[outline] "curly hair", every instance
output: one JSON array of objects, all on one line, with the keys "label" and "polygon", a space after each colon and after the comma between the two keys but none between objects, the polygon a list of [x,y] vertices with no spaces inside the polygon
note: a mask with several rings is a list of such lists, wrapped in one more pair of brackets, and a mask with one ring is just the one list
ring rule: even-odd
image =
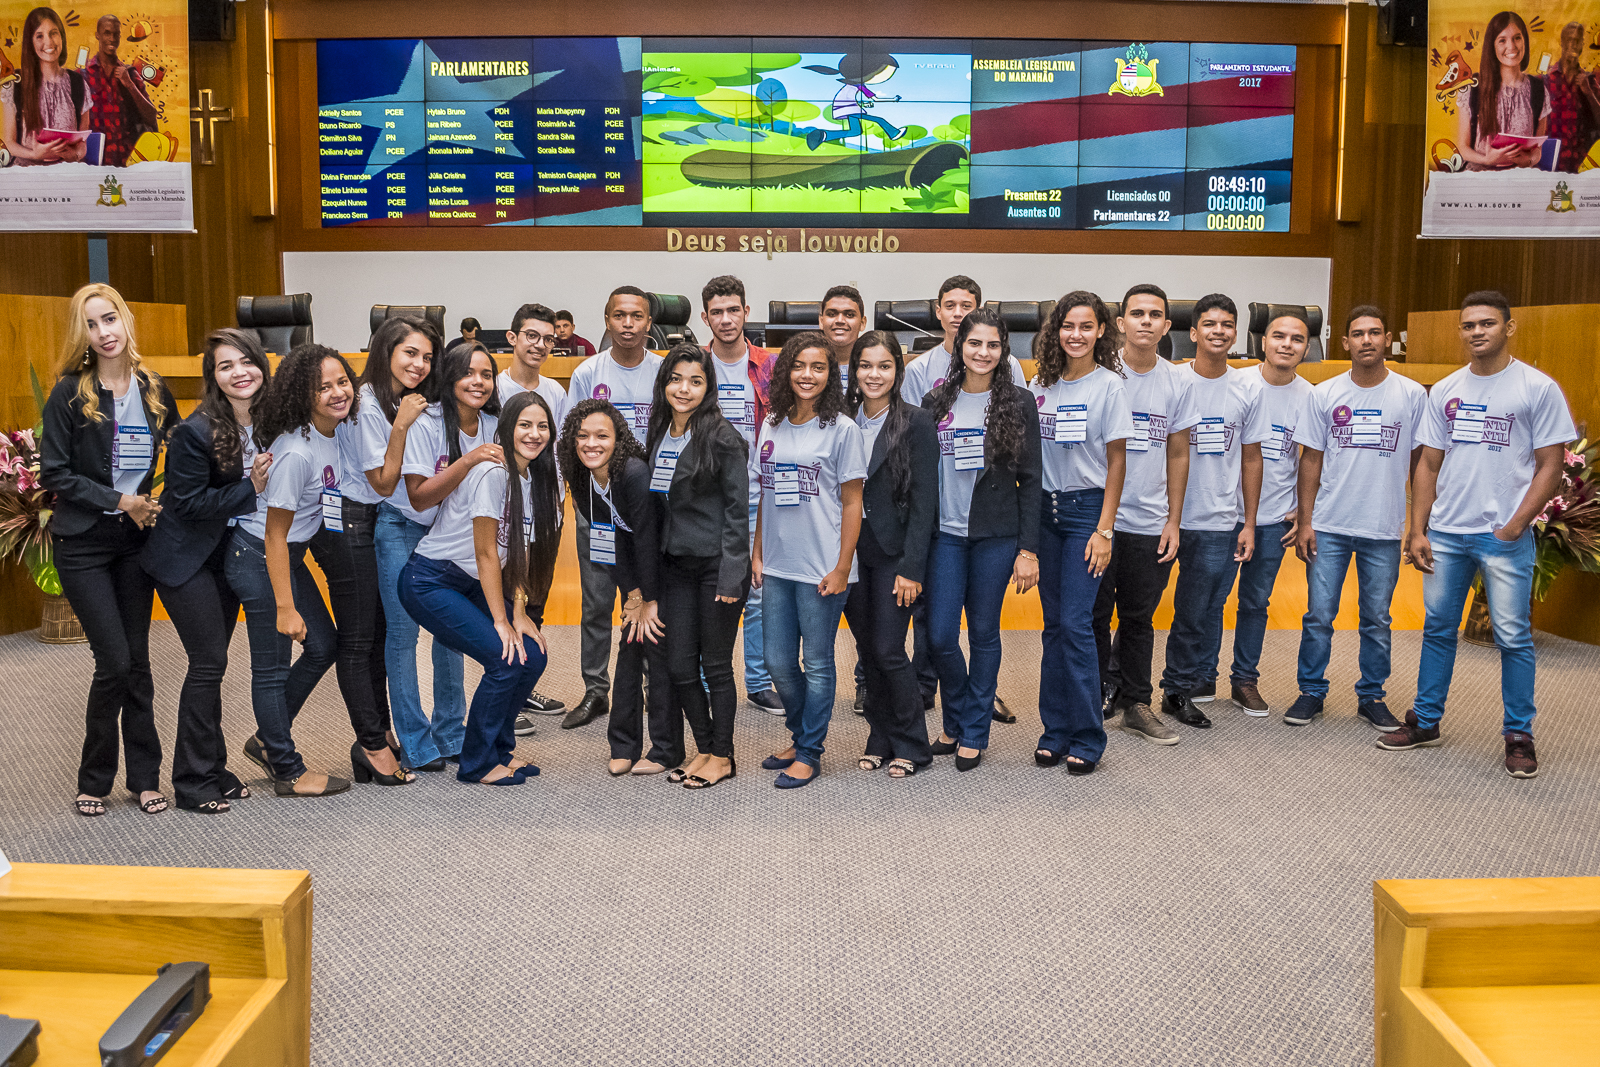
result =
[{"label": "curly hair", "polygon": [[437,328],[425,320],[408,316],[396,316],[385,320],[373,336],[361,384],[370,388],[386,418],[391,424],[398,413],[399,402],[403,395],[395,393],[392,366],[393,350],[414,333],[421,334],[428,342],[432,351],[429,372],[415,390],[431,403],[437,401],[437,375],[432,361],[438,360],[443,352],[442,338]]},{"label": "curly hair", "polygon": [[631,428],[618,409],[608,401],[590,397],[579,402],[571,408],[565,417],[557,443],[557,457],[563,478],[574,494],[586,491],[590,480],[590,472],[577,455],[576,435],[584,420],[597,413],[603,413],[611,419],[615,435],[614,452],[608,465],[608,483],[620,476],[628,458],[637,458],[648,463],[644,448],[633,434]]},{"label": "curly hair", "polygon": [[717,390],[718,382],[710,351],[692,343],[685,342],[673,347],[660,365],[653,387],[651,414],[644,446],[644,454],[647,462],[672,425],[673,410],[666,396],[666,390],[676,366],[689,361],[699,367],[707,383],[706,391],[699,405],[690,415],[688,426],[692,441],[680,463],[686,477],[697,482],[714,472],[715,457],[711,445],[724,427],[743,444],[744,439],[727,422],[721,411]]},{"label": "curly hair", "polygon": [[485,346],[478,341],[457,346],[446,353],[435,375],[438,380],[437,388],[449,462],[453,463],[461,458],[460,434],[461,416],[461,403],[455,395],[455,385],[471,372],[472,357],[480,352],[488,360],[492,374],[490,389],[481,413],[498,417],[501,410],[497,388],[493,380],[496,364]]},{"label": "curly hair", "polygon": [[1036,406],[1029,391],[1011,379],[1009,331],[997,311],[982,306],[966,316],[958,329],[950,377],[932,391],[930,411],[937,423],[952,411],[967,373],[963,347],[975,326],[987,326],[997,330],[1002,350],[1001,358],[991,377],[989,402],[985,419],[989,466],[1015,466],[1021,457],[1025,435],[1023,419],[1036,417]]},{"label": "curly hair", "polygon": [[1094,344],[1092,356],[1095,363],[1122,376],[1121,360],[1117,347],[1117,332],[1110,319],[1109,309],[1096,294],[1081,289],[1064,295],[1056,304],[1045,327],[1038,336],[1036,376],[1040,387],[1048,389],[1061,379],[1066,369],[1068,360],[1060,341],[1060,335],[1067,313],[1074,308],[1088,307],[1103,331]]},{"label": "curly hair", "polygon": [[[324,361],[330,359],[337,360],[353,384],[355,376],[349,364],[337,350],[320,344],[308,343],[294,347],[282,360],[267,389],[255,422],[257,439],[269,446],[279,435],[297,429],[308,440]],[[355,394],[344,422],[354,422],[359,404],[359,394]]]},{"label": "curly hair", "polygon": [[847,411],[853,419],[861,411],[866,399],[860,387],[859,365],[863,355],[870,348],[881,347],[887,350],[894,359],[895,374],[884,424],[881,431],[894,502],[902,507],[909,503],[911,488],[911,472],[909,450],[902,446],[911,421],[901,391],[905,374],[905,366],[902,348],[894,332],[871,330],[858,338],[851,352],[849,374],[850,385],[846,393]]},{"label": "curly hair", "polygon": [[769,394],[770,398],[768,422],[774,426],[794,414],[800,403],[793,390],[791,375],[796,362],[803,351],[815,348],[826,354],[828,365],[828,381],[814,403],[814,409],[824,426],[832,424],[845,408],[843,390],[839,380],[837,359],[820,331],[805,331],[794,335],[786,342],[774,361]]},{"label": "curly hair", "polygon": [[[202,362],[204,394],[196,410],[209,420],[213,436],[213,457],[220,470],[226,471],[241,462],[240,427],[231,401],[222,391],[216,377],[217,349],[229,346],[239,352],[247,362],[259,368],[263,375],[262,383],[250,401],[253,434],[259,425],[260,414],[272,379],[272,371],[259,340],[254,333],[234,328],[224,328],[213,331],[206,337]],[[256,436],[257,447],[264,448],[271,444]]]},{"label": "curly hair", "polygon": [[[504,592],[509,593],[519,589],[528,595],[530,604],[543,604],[548,596],[560,543],[561,493],[552,449],[547,446],[528,465],[531,486],[529,500],[524,501],[519,477],[508,477],[502,513],[508,530],[514,533],[507,538],[507,557],[502,571]],[[553,415],[546,400],[536,392],[526,391],[513,397],[507,402],[497,427],[496,437],[507,459],[508,472],[513,471],[516,459],[516,424],[522,413],[532,406],[543,409],[551,434],[555,432]],[[531,552],[522,538],[513,534],[523,528],[524,516],[532,512],[533,546]]]}]

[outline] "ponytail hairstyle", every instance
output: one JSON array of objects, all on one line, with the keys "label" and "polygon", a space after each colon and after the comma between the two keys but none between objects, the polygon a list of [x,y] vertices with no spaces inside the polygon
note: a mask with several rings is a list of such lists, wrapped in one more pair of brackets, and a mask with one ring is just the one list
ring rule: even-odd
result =
[{"label": "ponytail hairstyle", "polygon": [[1098,325],[1104,328],[1093,349],[1093,359],[1095,363],[1124,377],[1117,347],[1117,331],[1110,318],[1109,310],[1096,294],[1081,289],[1065,294],[1056,304],[1045,327],[1038,335],[1036,377],[1040,387],[1048,389],[1061,379],[1067,366],[1068,359],[1060,342],[1060,332],[1067,313],[1077,307],[1090,307]]},{"label": "ponytail hairstyle", "polygon": [[[644,458],[647,463],[671,427],[673,410],[666,397],[666,390],[676,366],[686,362],[695,364],[705,377],[707,388],[700,404],[690,415],[687,427],[693,439],[679,463],[687,478],[694,482],[715,474],[716,458],[712,449],[712,442],[724,433],[723,428],[733,429],[722,414],[717,392],[717,377],[711,352],[687,341],[674,346],[661,364],[654,384],[651,413],[644,449]],[[728,434],[744,445],[743,435]]]},{"label": "ponytail hairstyle", "polygon": [[[373,336],[366,366],[359,385],[370,387],[379,407],[388,421],[392,424],[398,412],[398,405],[404,394],[395,394],[392,366],[393,351],[413,333],[421,334],[431,346],[433,363],[437,364],[443,354],[442,338],[431,322],[409,316],[398,316],[384,320]],[[431,366],[430,371],[414,391],[421,394],[430,403],[437,401],[436,388],[439,376]]]},{"label": "ponytail hairstyle", "polygon": [[[458,344],[445,354],[436,373],[438,398],[444,425],[445,439],[449,461],[453,463],[462,457],[459,437],[461,421],[458,401],[455,395],[455,385],[470,373],[473,355],[483,353],[493,371],[496,366],[493,357],[482,343],[475,341],[464,344]],[[496,386],[492,379],[487,401],[480,413],[498,416],[501,410]]]},{"label": "ponytail hairstyle", "polygon": [[[202,363],[204,394],[196,410],[209,421],[213,437],[213,458],[220,470],[227,471],[242,462],[239,426],[232,402],[222,390],[216,379],[217,349],[229,346],[239,352],[247,362],[259,368],[263,375],[262,383],[250,401],[253,435],[256,431],[272,377],[271,368],[258,337],[253,333],[234,328],[224,328],[213,331],[206,336]],[[271,444],[256,437],[258,449]]]},{"label": "ponytail hairstyle", "polygon": [[621,474],[628,459],[637,458],[646,461],[646,453],[618,409],[607,400],[588,398],[578,402],[567,413],[557,441],[557,456],[562,476],[577,500],[577,494],[587,491],[591,478],[591,472],[578,457],[576,439],[579,428],[588,417],[597,413],[604,413],[612,421],[615,439],[614,451],[608,466],[608,481],[615,481]]},{"label": "ponytail hairstyle", "polygon": [[125,332],[127,353],[135,385],[139,388],[144,404],[158,427],[165,420],[166,408],[161,397],[161,378],[156,372],[142,368],[135,338],[134,319],[125,301],[115,289],[102,283],[92,283],[79,289],[71,299],[67,337],[57,371],[58,377],[76,376],[78,380],[77,397],[84,416],[92,423],[102,422],[106,416],[100,411],[98,359],[90,344],[85,310],[88,300],[99,297],[112,304]]},{"label": "ponytail hairstyle", "polygon": [[849,373],[850,384],[846,394],[846,410],[853,419],[863,408],[865,397],[860,387],[859,367],[863,354],[870,348],[881,347],[890,352],[894,361],[895,375],[880,436],[883,441],[893,500],[898,508],[909,505],[911,486],[911,473],[908,450],[903,446],[911,417],[901,392],[905,375],[904,351],[893,332],[873,330],[860,335],[851,351]]},{"label": "ponytail hairstyle", "polygon": [[822,426],[831,425],[844,410],[844,393],[839,381],[837,361],[823,334],[818,331],[805,331],[794,335],[785,343],[774,361],[769,391],[770,399],[768,421],[774,427],[793,414],[799,405],[791,381],[791,371],[800,354],[807,349],[820,349],[826,354],[829,368],[828,381],[816,399],[814,407]]},{"label": "ponytail hairstyle", "polygon": [[[310,428],[324,362],[329,359],[337,360],[343,367],[348,378],[354,383],[355,376],[348,363],[337,350],[320,344],[306,343],[294,347],[280,362],[278,370],[271,380],[269,389],[265,389],[254,424],[256,439],[268,447],[283,433],[298,430],[303,438],[310,439]],[[359,405],[359,394],[356,395],[344,422],[354,422]]]},{"label": "ponytail hairstyle", "polygon": [[[546,399],[531,390],[510,398],[500,416],[496,437],[506,457],[508,475],[502,512],[507,533],[507,559],[502,571],[503,590],[507,595],[519,590],[526,594],[530,604],[542,605],[548,597],[560,543],[561,491],[557,478],[554,439],[558,429]],[[530,499],[524,501],[520,479],[516,473],[516,426],[520,417],[531,407],[539,407],[546,418],[551,440],[529,464]],[[520,534],[525,516],[532,515],[533,539],[531,551]]]},{"label": "ponytail hairstyle", "polygon": [[996,310],[981,306],[967,315],[959,326],[949,377],[932,391],[930,410],[936,422],[940,422],[952,411],[965,379],[967,370],[963,354],[965,343],[975,326],[987,326],[996,328],[1003,354],[991,377],[991,384],[985,422],[990,466],[1014,466],[1020,458],[1024,439],[1023,418],[1036,418],[1036,406],[1027,390],[1013,381],[1010,366],[1009,330]]}]

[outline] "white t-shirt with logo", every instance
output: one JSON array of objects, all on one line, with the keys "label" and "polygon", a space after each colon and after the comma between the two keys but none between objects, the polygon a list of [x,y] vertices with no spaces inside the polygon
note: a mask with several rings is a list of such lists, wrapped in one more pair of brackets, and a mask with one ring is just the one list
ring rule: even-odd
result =
[{"label": "white t-shirt with logo", "polygon": [[[843,507],[842,484],[866,477],[867,463],[862,432],[854,422],[841,415],[825,426],[817,416],[797,427],[785,418],[776,425],[764,420],[757,445],[762,492],[760,517],[764,574],[793,581],[819,583],[839,562]],[[858,573],[853,557],[848,580],[854,583]]]},{"label": "white t-shirt with logo", "polygon": [[[409,508],[409,496],[405,484],[405,475],[414,474],[429,478],[444,470],[451,462],[446,444],[444,420],[439,405],[434,403],[412,425],[408,432],[403,458],[401,483],[397,486],[396,495],[404,494]],[[480,411],[476,435],[469,435],[463,430],[458,432],[461,455],[465,455],[480,445],[494,442],[497,430],[498,418]],[[426,525],[438,520],[434,517],[414,519]],[[408,510],[408,518],[415,514]]]},{"label": "white t-shirt with logo", "polygon": [[[1257,390],[1263,417],[1268,427],[1269,435],[1262,443],[1263,473],[1257,516],[1258,524],[1263,525],[1293,520],[1296,509],[1300,451],[1295,442],[1296,424],[1306,399],[1314,391],[1312,384],[1296,374],[1288,385],[1278,386],[1265,381],[1260,364],[1239,371],[1240,375],[1253,382]],[[1241,486],[1239,502],[1241,517],[1243,504]]]},{"label": "white t-shirt with logo", "polygon": [[287,538],[288,543],[300,544],[311,540],[326,518],[332,523],[339,512],[342,464],[337,439],[333,436],[325,437],[313,426],[282,433],[269,448],[273,459],[265,492],[258,495],[256,512],[240,521],[240,528],[258,538],[265,539],[267,511],[270,507],[295,513]]},{"label": "white t-shirt with logo", "polygon": [[[539,383],[533,391],[543,398],[549,407],[553,421],[551,428],[551,442],[559,439],[561,428],[570,405],[567,392],[558,382],[546,375],[541,375]],[[497,395],[502,409],[512,397],[527,390],[513,379],[508,370],[499,373],[496,379]]]},{"label": "white t-shirt with logo", "polygon": [[[948,378],[952,357],[942,344],[913,359],[906,367],[902,383],[901,395],[905,401],[920,406],[924,396]],[[1021,364],[1015,357],[1008,357],[1012,374],[1012,381],[1019,387],[1026,387],[1027,380]]]},{"label": "white t-shirt with logo", "polygon": [[1074,381],[1059,380],[1047,389],[1031,384],[1038,412],[1043,460],[1043,487],[1046,491],[1064,492],[1105,487],[1107,472],[1106,443],[1134,437],[1134,427],[1121,376],[1098,365],[1085,376]]},{"label": "white t-shirt with logo", "polygon": [[[344,495],[359,503],[375,505],[382,499],[367,479],[365,471],[373,468],[364,466],[366,458],[366,440],[370,434],[382,433],[386,450],[389,424],[376,399],[371,384],[362,384],[358,392],[356,421],[342,421],[337,425],[335,436],[338,443],[343,466],[341,484]],[[382,467],[382,456],[374,466]]]},{"label": "white t-shirt with logo", "polygon": [[752,459],[749,472],[750,495],[749,501],[752,506],[759,504],[761,494],[759,472],[753,458],[760,428],[757,424],[757,393],[749,375],[749,355],[731,363],[725,362],[713,353],[711,361],[715,369],[718,400],[723,414],[745,440],[749,448],[747,453]]},{"label": "white t-shirt with logo", "polygon": [[[383,467],[392,430],[391,423],[377,403],[370,386],[363,384],[357,422],[360,449],[358,470],[350,472],[347,459],[347,470],[352,481],[359,480],[371,490],[365,472]],[[402,455],[402,473],[387,501],[410,520],[427,527],[434,521],[436,507],[418,511],[412,507],[404,476],[405,451]],[[418,428],[427,416],[426,410],[412,425],[407,432],[407,445],[418,432]]]},{"label": "white t-shirt with logo", "polygon": [[1503,371],[1491,376],[1478,376],[1466,365],[1432,387],[1418,433],[1420,444],[1445,451],[1437,482],[1437,495],[1430,517],[1430,529],[1455,534],[1490,533],[1509,522],[1530,487],[1535,467],[1533,450],[1573,440],[1578,435],[1565,398],[1554,379],[1514,358]]},{"label": "white t-shirt with logo", "polygon": [[631,424],[635,437],[642,442],[647,435],[654,383],[663,357],[647,350],[641,363],[634,368],[622,367],[611,355],[611,348],[587,359],[575,369],[569,382],[568,395],[571,405],[590,398],[607,400],[615,406]]},{"label": "white t-shirt with logo", "polygon": [[1177,369],[1180,375],[1188,376],[1188,398],[1196,418],[1190,433],[1190,466],[1181,529],[1230,532],[1243,518],[1240,486],[1243,446],[1250,443],[1264,443],[1272,434],[1259,399],[1259,378],[1254,383],[1242,372],[1228,366],[1222,376],[1211,380],[1200,375],[1192,362]]},{"label": "white t-shirt with logo", "polygon": [[1166,446],[1168,433],[1184,433],[1199,419],[1188,400],[1189,376],[1167,360],[1159,359],[1151,370],[1142,374],[1124,365],[1123,391],[1129,406],[1135,432],[1126,441],[1127,471],[1115,525],[1117,531],[1141,535],[1159,535],[1169,516]]},{"label": "white t-shirt with logo", "polygon": [[1415,437],[1427,402],[1426,390],[1414,381],[1391,371],[1376,385],[1365,389],[1354,384],[1348,371],[1316,386],[1306,401],[1294,433],[1296,442],[1323,453],[1320,483],[1313,507],[1312,528],[1319,532],[1382,540],[1398,540],[1404,532],[1407,506],[1406,488],[1412,451],[1422,443]]},{"label": "white t-shirt with logo", "polygon": [[140,485],[155,462],[154,436],[148,422],[137,380],[133,380],[123,396],[114,399],[114,414],[112,462],[113,486],[119,494],[136,495]]},{"label": "white t-shirt with logo", "polygon": [[[415,552],[429,559],[452,562],[474,578],[479,577],[474,537],[474,518],[494,518],[499,522],[498,539],[499,558],[503,566],[507,558],[510,532],[506,521],[505,496],[509,475],[504,465],[483,462],[472,469],[455,492],[451,493],[439,507],[437,516],[431,528],[418,544]],[[524,513],[522,535],[529,544],[533,541],[531,498],[531,476],[526,473],[520,478]]]},{"label": "white t-shirt with logo", "polygon": [[968,534],[971,504],[975,487],[984,470],[987,432],[986,419],[991,392],[971,393],[960,391],[950,412],[938,422],[937,431],[940,448],[940,504],[939,513],[940,531],[964,538]]}]

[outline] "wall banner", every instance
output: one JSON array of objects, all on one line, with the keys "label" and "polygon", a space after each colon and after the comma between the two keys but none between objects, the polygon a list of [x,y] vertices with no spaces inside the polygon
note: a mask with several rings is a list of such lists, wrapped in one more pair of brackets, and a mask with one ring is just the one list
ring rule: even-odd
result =
[{"label": "wall banner", "polygon": [[1536,238],[1600,237],[1600,0],[1517,0],[1514,9],[1502,8],[1503,0],[1432,0],[1429,10],[1429,55],[1423,236]]},{"label": "wall banner", "polygon": [[187,232],[193,229],[190,145],[187,0],[151,0],[126,9],[112,4],[53,8],[0,0],[0,230]]}]

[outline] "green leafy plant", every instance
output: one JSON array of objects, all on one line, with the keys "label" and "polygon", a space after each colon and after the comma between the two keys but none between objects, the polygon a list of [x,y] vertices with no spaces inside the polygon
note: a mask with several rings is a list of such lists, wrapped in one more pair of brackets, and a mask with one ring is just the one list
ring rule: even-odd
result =
[{"label": "green leafy plant", "polygon": [[[16,560],[26,568],[37,586],[47,595],[60,595],[62,591],[58,574],[53,562],[49,525],[53,510],[53,495],[39,483],[40,464],[39,443],[43,437],[42,416],[32,429],[14,431],[0,435],[0,560]],[[44,393],[36,371],[30,366],[31,385],[38,411],[43,412]]]}]

